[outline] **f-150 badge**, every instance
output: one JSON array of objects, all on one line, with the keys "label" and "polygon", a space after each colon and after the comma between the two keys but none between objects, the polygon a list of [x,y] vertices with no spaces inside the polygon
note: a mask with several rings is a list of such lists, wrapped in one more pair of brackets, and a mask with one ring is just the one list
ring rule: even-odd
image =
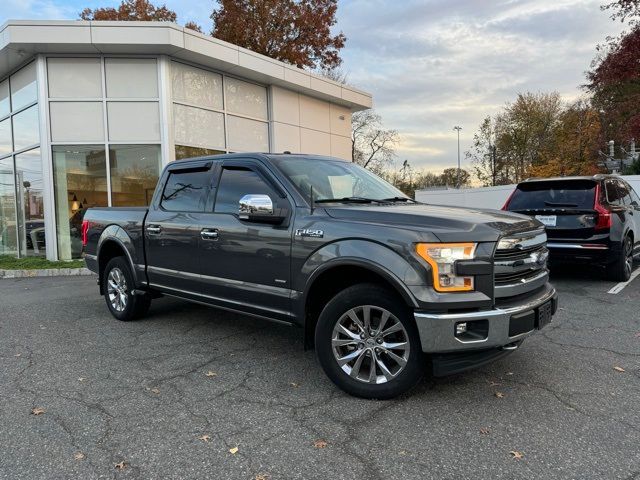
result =
[{"label": "f-150 badge", "polygon": [[324,234],[324,230],[304,229],[296,229],[295,234],[295,236],[300,237],[308,237],[323,238]]}]

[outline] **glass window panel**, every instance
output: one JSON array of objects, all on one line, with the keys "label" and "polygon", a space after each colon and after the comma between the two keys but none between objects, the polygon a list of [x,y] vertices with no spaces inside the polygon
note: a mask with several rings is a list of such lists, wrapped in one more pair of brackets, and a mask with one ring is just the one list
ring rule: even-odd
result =
[{"label": "glass window panel", "polygon": [[162,195],[161,204],[162,208],[169,211],[188,212],[203,212],[210,187],[211,181],[211,171],[197,171],[195,172],[177,172],[171,173],[168,179]]},{"label": "glass window panel", "polygon": [[17,208],[18,212],[18,236],[21,256],[45,256],[45,233],[42,165],[40,150],[37,148],[15,156],[15,164],[16,186],[18,194]]},{"label": "glass window panel", "polygon": [[208,148],[213,148],[224,149],[225,145],[224,130],[224,118],[223,114],[203,109],[174,104],[174,116],[175,138],[176,143]]},{"label": "glass window panel", "polygon": [[158,179],[159,174],[161,153],[159,145],[111,145],[109,153],[112,199],[112,206],[144,206],[150,204]]},{"label": "glass window panel", "polygon": [[13,157],[8,157],[0,161],[0,255],[17,255],[18,251],[17,236],[16,205],[13,165]]},{"label": "glass window panel", "polygon": [[34,102],[37,100],[36,67],[35,61],[20,70],[10,77],[11,102],[13,112],[24,106]]},{"label": "glass window panel", "polygon": [[12,152],[11,120],[12,119],[8,118],[0,122],[0,156],[3,156]]},{"label": "glass window panel", "polygon": [[50,102],[51,132],[53,142],[83,142],[104,141],[104,126],[102,106],[102,102]]},{"label": "glass window panel", "polygon": [[6,80],[0,83],[0,118],[1,118],[9,114],[10,110],[9,91],[9,82],[10,81]]},{"label": "glass window panel", "polygon": [[82,219],[87,208],[108,205],[107,189],[106,158],[103,146],[85,146],[53,146],[53,167],[58,253],[60,260],[67,260],[80,257],[82,251],[81,232]]},{"label": "glass window panel", "polygon": [[176,160],[205,156],[215,155],[220,154],[226,153],[222,150],[209,149],[200,147],[195,147],[180,145],[176,145],[175,150],[175,156]]},{"label": "glass window panel", "polygon": [[37,105],[35,105],[17,114],[12,117],[13,125],[14,151],[17,151],[27,147],[37,145],[39,142],[39,118]]},{"label": "glass window panel", "polygon": [[51,58],[47,60],[47,65],[49,84],[49,97],[54,98],[97,98],[102,97],[102,78],[99,58]]},{"label": "glass window panel", "polygon": [[250,151],[269,152],[268,131],[267,123],[228,115],[227,119],[228,135],[229,148],[236,151]]},{"label": "glass window panel", "polygon": [[214,211],[218,213],[227,213],[238,214],[239,208],[239,201],[244,195],[251,194],[264,194],[269,195],[275,201],[273,191],[257,173],[248,169],[224,169],[222,175],[216,197]]},{"label": "glass window panel", "polygon": [[225,77],[225,90],[226,108],[229,112],[241,114],[267,120],[267,92],[265,87],[242,81],[235,78]]},{"label": "glass window panel", "polygon": [[221,75],[187,65],[182,64],[174,61],[171,66],[172,86],[173,100],[188,103],[208,108],[223,109],[222,77]]},{"label": "glass window panel", "polygon": [[102,97],[101,63],[99,58],[51,58],[47,60],[48,72],[48,80],[49,96],[52,98],[97,98]]},{"label": "glass window panel", "polygon": [[138,59],[116,58],[105,58],[106,84],[107,96],[111,98],[158,98],[158,79],[157,64],[155,59]]},{"label": "glass window panel", "polygon": [[157,102],[109,102],[107,105],[109,132],[109,139],[112,141],[160,141],[160,130],[159,107]]}]

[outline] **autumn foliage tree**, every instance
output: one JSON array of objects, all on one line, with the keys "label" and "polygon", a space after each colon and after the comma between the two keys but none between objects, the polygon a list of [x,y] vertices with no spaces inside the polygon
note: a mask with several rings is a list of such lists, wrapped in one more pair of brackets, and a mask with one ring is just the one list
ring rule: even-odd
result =
[{"label": "autumn foliage tree", "polygon": [[618,144],[627,142],[633,138],[640,138],[640,61],[640,0],[618,0],[602,7],[612,11],[612,19],[627,22],[632,29],[622,33],[619,37],[610,39],[607,44],[599,46],[599,52],[592,64],[592,69],[587,73],[589,91],[593,94],[593,106],[602,113],[603,122],[602,141],[614,140]]},{"label": "autumn foliage tree", "polygon": [[[95,8],[96,9],[86,8],[79,14],[80,19],[84,20],[101,21],[147,21],[176,22],[177,18],[177,14],[173,11],[167,8],[166,5],[156,6],[147,0],[123,0],[118,8],[109,7]],[[193,22],[188,22],[185,27],[201,32],[201,28]]]},{"label": "autumn foliage tree", "polygon": [[322,69],[333,69],[341,64],[339,52],[344,46],[346,39],[343,33],[332,34],[331,29],[336,23],[337,0],[219,0],[218,6],[211,15],[214,24],[212,34],[216,38],[238,45],[258,53],[283,61],[301,68]]}]

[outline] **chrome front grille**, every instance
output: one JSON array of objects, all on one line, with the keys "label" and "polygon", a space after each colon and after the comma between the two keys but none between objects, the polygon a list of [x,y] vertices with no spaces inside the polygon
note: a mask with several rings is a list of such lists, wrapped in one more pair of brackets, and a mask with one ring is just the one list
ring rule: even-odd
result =
[{"label": "chrome front grille", "polygon": [[533,289],[537,288],[546,282],[548,274],[546,267],[548,252],[546,245],[546,235],[543,229],[503,238],[499,241],[494,257],[494,283],[497,297],[502,297],[521,294]]}]

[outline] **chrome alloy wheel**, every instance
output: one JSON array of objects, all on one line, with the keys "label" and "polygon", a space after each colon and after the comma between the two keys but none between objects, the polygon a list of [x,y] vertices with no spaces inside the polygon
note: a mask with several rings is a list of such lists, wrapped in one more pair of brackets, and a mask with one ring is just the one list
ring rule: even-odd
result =
[{"label": "chrome alloy wheel", "polygon": [[350,309],[338,321],[333,329],[332,340],[332,350],[336,361],[343,371],[353,379],[370,384],[381,384],[392,380],[399,375],[407,364],[410,352],[410,346],[407,332],[401,322],[390,312],[383,308],[371,305],[365,305]]},{"label": "chrome alloy wheel", "polygon": [[124,311],[127,305],[128,300],[127,289],[127,283],[123,273],[120,269],[116,267],[109,272],[107,282],[107,290],[110,303],[113,309],[118,312]]}]

